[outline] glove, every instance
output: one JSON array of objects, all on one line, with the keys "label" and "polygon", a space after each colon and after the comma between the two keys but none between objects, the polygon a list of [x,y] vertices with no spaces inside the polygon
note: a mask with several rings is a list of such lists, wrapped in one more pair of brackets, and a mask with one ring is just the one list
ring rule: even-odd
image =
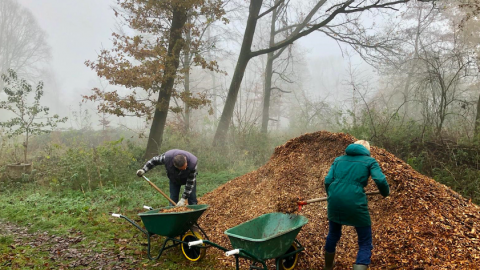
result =
[{"label": "glove", "polygon": [[177,202],[176,206],[185,206],[185,200],[186,199],[182,198]]},{"label": "glove", "polygon": [[142,177],[145,173],[146,172],[142,169],[141,169],[136,172],[138,173],[136,173],[138,177]]}]

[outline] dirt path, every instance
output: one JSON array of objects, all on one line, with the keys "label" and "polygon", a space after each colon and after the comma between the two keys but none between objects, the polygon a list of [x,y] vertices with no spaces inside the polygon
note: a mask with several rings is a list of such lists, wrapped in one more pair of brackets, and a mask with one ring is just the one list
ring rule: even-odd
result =
[{"label": "dirt path", "polygon": [[[72,230],[68,236],[61,236],[51,235],[45,232],[28,233],[28,228],[18,226],[14,224],[0,220],[0,228],[2,228],[0,236],[13,236],[13,243],[8,246],[11,252],[7,252],[0,255],[0,268],[5,267],[16,267],[11,263],[15,257],[20,251],[15,250],[20,246],[29,246],[47,255],[38,255],[43,257],[44,262],[42,267],[45,269],[67,269],[71,268],[92,269],[135,269],[141,265],[138,260],[126,255],[122,251],[118,252],[105,248],[102,249],[101,253],[96,253],[93,249],[100,244],[93,241],[87,243],[81,232]],[[39,265],[27,261],[31,259],[27,257],[26,261],[26,266],[34,267],[38,269]],[[30,258],[34,261],[40,258]]]}]

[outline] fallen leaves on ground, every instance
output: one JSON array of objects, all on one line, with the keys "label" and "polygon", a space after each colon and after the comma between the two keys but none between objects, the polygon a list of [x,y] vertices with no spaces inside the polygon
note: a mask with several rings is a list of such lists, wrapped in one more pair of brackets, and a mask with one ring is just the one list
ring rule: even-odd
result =
[{"label": "fallen leaves on ground", "polygon": [[[0,225],[2,228],[2,234],[14,236],[14,243],[11,248],[13,249],[17,246],[29,246],[37,249],[41,252],[46,252],[48,257],[43,258],[50,262],[41,266],[35,265],[36,269],[68,269],[81,267],[83,269],[134,269],[138,267],[138,261],[132,258],[127,261],[124,252],[120,251],[118,254],[112,250],[103,248],[102,252],[98,253],[92,250],[95,246],[102,246],[102,243],[91,242],[86,243],[81,231],[71,230],[67,236],[60,236],[52,235],[46,232],[29,233],[28,228],[19,226],[12,223],[0,221]],[[6,253],[0,259],[1,263],[3,259],[7,260],[10,255]]]}]

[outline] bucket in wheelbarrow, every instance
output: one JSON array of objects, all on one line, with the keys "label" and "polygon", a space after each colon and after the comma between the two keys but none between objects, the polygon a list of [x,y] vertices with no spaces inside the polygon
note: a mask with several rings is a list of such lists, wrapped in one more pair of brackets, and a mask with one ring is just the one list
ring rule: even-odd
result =
[{"label": "bucket in wheelbarrow", "polygon": [[[188,205],[187,207],[193,210],[190,211],[182,212],[163,213],[159,213],[159,209],[152,210],[138,214],[142,220],[143,223],[147,231],[151,234],[155,234],[168,237],[175,237],[183,234],[189,230],[208,207],[208,205]],[[167,209],[174,208],[174,205],[169,207],[165,207],[160,209]]]},{"label": "bucket in wheelbarrow", "polygon": [[308,219],[304,216],[279,213],[268,213],[229,229],[224,232],[229,238],[234,249],[242,249],[247,251],[256,257],[263,260],[276,258],[281,256],[291,249],[296,237],[303,226],[308,223]]}]

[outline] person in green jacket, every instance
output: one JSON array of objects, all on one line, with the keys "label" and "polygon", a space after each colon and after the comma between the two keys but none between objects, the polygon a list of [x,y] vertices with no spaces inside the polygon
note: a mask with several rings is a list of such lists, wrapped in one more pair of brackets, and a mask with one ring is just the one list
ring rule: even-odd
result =
[{"label": "person in green jacket", "polygon": [[387,197],[390,192],[389,186],[383,173],[377,161],[370,156],[370,146],[367,141],[361,140],[347,146],[345,151],[346,155],[340,156],[335,159],[325,179],[325,188],[327,193],[328,209],[329,231],[326,241],[325,248],[325,270],[329,270],[333,269],[336,246],[341,236],[341,230],[343,225],[354,226],[357,232],[359,248],[355,264],[353,266],[354,270],[360,270],[367,269],[371,261],[372,240],[371,221],[368,209],[367,198],[364,189],[367,185],[370,175],[377,186],[382,196]]}]

